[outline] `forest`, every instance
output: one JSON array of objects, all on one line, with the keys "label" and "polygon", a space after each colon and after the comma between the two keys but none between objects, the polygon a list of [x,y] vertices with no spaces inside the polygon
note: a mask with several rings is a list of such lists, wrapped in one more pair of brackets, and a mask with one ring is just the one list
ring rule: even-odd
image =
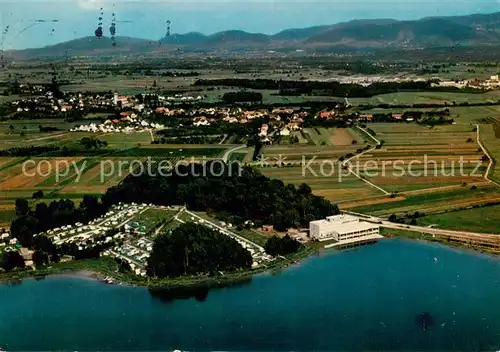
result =
[{"label": "forest", "polygon": [[177,277],[187,275],[194,275],[205,274],[214,275],[221,271],[232,271],[240,269],[249,269],[253,263],[251,254],[232,238],[202,225],[186,223],[173,230],[171,234],[162,234],[155,239],[152,252],[147,264],[147,272],[149,276],[160,277]]},{"label": "forest", "polygon": [[[276,230],[285,231],[289,228],[296,228],[308,225],[310,221],[339,213],[338,207],[322,197],[313,195],[309,186],[304,183],[298,187],[291,184],[285,185],[282,181],[268,178],[255,169],[249,166],[241,166],[237,163],[226,164],[210,161],[203,164],[178,165],[175,171],[166,177],[159,176],[159,172],[154,172],[150,175],[143,174],[137,177],[127,177],[119,185],[109,188],[103,198],[104,204],[131,203],[151,203],[161,205],[180,205],[185,204],[190,210],[217,213],[225,212],[233,216],[236,226],[247,220],[258,220],[265,224],[273,225]],[[158,166],[152,165],[153,170]]]}]

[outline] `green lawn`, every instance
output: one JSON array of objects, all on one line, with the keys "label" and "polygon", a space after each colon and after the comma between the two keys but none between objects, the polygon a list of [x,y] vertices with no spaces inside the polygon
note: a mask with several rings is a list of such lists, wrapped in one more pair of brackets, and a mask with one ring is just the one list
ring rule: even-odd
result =
[{"label": "green lawn", "polygon": [[134,217],[129,223],[134,222],[138,222],[141,226],[145,226],[147,230],[149,230],[161,222],[165,220],[169,221],[175,216],[176,212],[171,210],[164,209],[160,209],[154,208],[156,209],[148,209],[143,213]]},{"label": "green lawn", "polygon": [[464,197],[470,197],[473,195],[476,197],[480,195],[489,194],[498,192],[497,188],[485,188],[473,190],[465,186],[463,189],[456,190],[449,192],[442,192],[410,196],[404,200],[397,202],[384,203],[350,209],[355,212],[375,214],[381,212],[385,214],[393,212],[396,213],[399,208],[422,205],[422,207],[440,202],[449,202],[450,207],[454,201]]},{"label": "green lawn", "polygon": [[187,157],[185,158],[194,157],[216,157],[220,155],[224,152],[225,148],[219,148],[205,147],[193,148],[181,146],[173,148],[154,147],[140,148],[134,148],[120,151],[113,154],[116,156],[143,157],[151,156],[152,157]]}]

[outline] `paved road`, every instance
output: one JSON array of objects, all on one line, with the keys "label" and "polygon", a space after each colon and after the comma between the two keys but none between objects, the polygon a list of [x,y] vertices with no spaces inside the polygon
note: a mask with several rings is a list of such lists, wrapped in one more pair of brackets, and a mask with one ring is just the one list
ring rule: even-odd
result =
[{"label": "paved road", "polygon": [[430,234],[444,236],[455,236],[473,239],[484,239],[497,241],[500,245],[500,235],[497,234],[481,233],[462,231],[449,230],[445,229],[439,229],[419,226],[400,224],[390,222],[384,219],[364,214],[357,213],[348,211],[342,211],[345,213],[355,215],[366,221],[371,222],[378,224],[382,227],[406,230],[410,230]]},{"label": "paved road", "polygon": [[223,161],[227,163],[229,161],[229,157],[231,154],[232,153],[236,151],[247,147],[246,145],[243,145],[227,150],[224,155],[222,159],[223,159]]}]

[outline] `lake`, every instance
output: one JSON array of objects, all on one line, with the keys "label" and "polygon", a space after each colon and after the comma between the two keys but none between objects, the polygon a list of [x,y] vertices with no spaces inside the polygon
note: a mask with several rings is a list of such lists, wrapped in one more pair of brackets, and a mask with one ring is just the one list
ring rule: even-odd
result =
[{"label": "lake", "polygon": [[[99,350],[103,351],[186,350],[264,350],[268,351],[303,350],[476,350],[491,351],[500,349],[500,260],[495,257],[438,245],[397,239],[386,239],[376,244],[347,251],[325,253],[274,275],[268,274],[255,276],[250,283],[234,287],[211,290],[206,297],[173,300],[161,299],[144,288],[107,285],[96,281],[64,277],[53,277],[38,281],[26,280],[19,284],[0,285],[0,346],[7,351],[24,350]],[[421,313],[427,313],[426,329],[422,329]]]}]

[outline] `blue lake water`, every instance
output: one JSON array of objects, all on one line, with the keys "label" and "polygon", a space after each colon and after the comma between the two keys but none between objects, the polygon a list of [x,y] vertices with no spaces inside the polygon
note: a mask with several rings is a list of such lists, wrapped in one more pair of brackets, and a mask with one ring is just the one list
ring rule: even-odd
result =
[{"label": "blue lake water", "polygon": [[[247,285],[211,290],[203,302],[193,298],[166,302],[152,296],[146,288],[108,285],[84,279],[56,277],[39,281],[27,280],[18,285],[0,285],[0,346],[7,351],[24,350],[99,350],[103,351],[160,350],[284,350],[379,350],[500,350],[500,259],[491,256],[435,245],[388,238],[374,245],[343,252],[326,253],[308,260],[277,275],[258,275]],[[422,312],[430,312],[434,323],[424,332],[415,318]]]}]

